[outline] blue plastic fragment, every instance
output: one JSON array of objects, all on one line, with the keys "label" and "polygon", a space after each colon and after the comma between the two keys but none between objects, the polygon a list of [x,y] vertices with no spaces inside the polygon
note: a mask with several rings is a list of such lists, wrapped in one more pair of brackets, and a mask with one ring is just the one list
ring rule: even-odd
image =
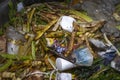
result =
[{"label": "blue plastic fragment", "polygon": [[116,55],[116,50],[111,47],[111,49],[110,47],[107,51],[106,49],[106,52],[103,53],[106,53],[102,55],[103,59],[103,64],[106,65],[110,64],[112,60],[116,57],[117,53]]},{"label": "blue plastic fragment", "polygon": [[60,46],[58,46],[57,48],[56,46],[56,51],[59,53],[61,53],[65,51],[65,48]]},{"label": "blue plastic fragment", "polygon": [[74,62],[78,65],[85,66],[91,66],[93,61],[93,57],[88,48],[81,48],[83,49],[79,48],[74,51],[73,52],[75,56],[76,62]]}]

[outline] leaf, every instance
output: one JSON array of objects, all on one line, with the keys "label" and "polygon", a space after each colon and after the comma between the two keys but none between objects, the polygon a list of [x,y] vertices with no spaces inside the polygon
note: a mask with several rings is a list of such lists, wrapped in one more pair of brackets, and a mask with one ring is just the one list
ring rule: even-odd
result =
[{"label": "leaf", "polygon": [[70,40],[68,47],[68,49],[65,55],[66,57],[69,56],[73,48],[75,36],[76,34],[76,32],[72,32]]},{"label": "leaf", "polygon": [[83,19],[87,22],[92,22],[93,21],[92,18],[91,18],[88,16],[82,13],[75,10],[70,10],[70,14],[71,13],[77,16],[78,16]]},{"label": "leaf", "polygon": [[51,31],[53,32],[49,32],[49,33],[45,35],[45,37],[50,38],[59,38],[64,36],[65,35],[63,31]]},{"label": "leaf", "polygon": [[89,42],[87,36],[85,36],[86,44],[89,49],[90,52],[93,56],[95,60],[98,56],[93,50],[91,47]]},{"label": "leaf", "polygon": [[30,28],[30,24],[32,21],[33,16],[36,8],[33,8],[31,12],[30,13],[29,15],[28,13],[28,17],[27,28],[27,32],[29,32]]},{"label": "leaf", "polygon": [[4,65],[0,67],[0,72],[5,70],[11,65],[13,61],[11,59],[7,61]]},{"label": "leaf", "polygon": [[105,33],[103,35],[106,42],[113,47],[116,51],[118,55],[119,56],[120,56],[120,52],[119,51],[112,43],[107,37]]},{"label": "leaf", "polygon": [[54,20],[47,25],[46,26],[44,30],[43,31],[39,31],[37,32],[37,36],[35,38],[36,40],[40,38],[52,25],[56,23],[58,19],[56,19]]},{"label": "leaf", "polygon": [[[14,19],[13,17],[15,16],[15,13],[16,13],[16,9],[14,8],[14,6],[11,0],[9,0],[8,6],[9,6],[10,11],[9,11],[9,19],[10,19],[10,21],[12,21],[12,19]],[[14,21],[14,20],[13,21]]]},{"label": "leaf", "polygon": [[16,59],[17,56],[12,54],[3,53],[1,54],[0,55],[1,56],[4,58],[11,59]]},{"label": "leaf", "polygon": [[18,55],[9,54],[5,53],[1,53],[3,54],[0,54],[1,57],[8,59],[13,59],[26,60],[32,60],[32,57],[30,56],[19,56],[18,58]]},{"label": "leaf", "polygon": [[21,55],[20,60],[33,60],[33,58],[32,57],[27,55],[28,56],[22,56]]},{"label": "leaf", "polygon": [[32,57],[34,61],[36,58],[35,53],[36,51],[35,47],[35,43],[36,42],[32,41]]},{"label": "leaf", "polygon": [[31,44],[34,38],[34,35],[31,34],[28,40],[25,44],[21,53],[21,54],[26,55],[28,54],[31,49]]}]

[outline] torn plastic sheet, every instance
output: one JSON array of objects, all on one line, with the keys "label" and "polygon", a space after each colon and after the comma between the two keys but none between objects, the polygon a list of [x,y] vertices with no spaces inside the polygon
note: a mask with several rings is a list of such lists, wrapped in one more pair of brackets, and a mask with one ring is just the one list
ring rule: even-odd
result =
[{"label": "torn plastic sheet", "polygon": [[[103,57],[103,64],[106,65],[110,64],[110,62],[116,57],[116,53],[115,55],[116,51],[113,49],[109,50],[105,51],[107,52],[103,52],[102,59]],[[102,52],[101,51],[101,53],[102,53]]]},{"label": "torn plastic sheet", "polygon": [[106,46],[102,41],[95,39],[91,38],[93,39],[89,39],[89,41],[92,47],[96,48],[97,49],[99,50],[97,51],[101,50],[105,50]]}]

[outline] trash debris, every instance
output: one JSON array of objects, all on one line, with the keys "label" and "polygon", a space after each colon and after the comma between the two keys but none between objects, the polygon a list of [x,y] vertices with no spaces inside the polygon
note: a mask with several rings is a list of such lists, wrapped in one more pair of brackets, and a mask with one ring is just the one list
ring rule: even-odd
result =
[{"label": "trash debris", "polygon": [[19,45],[23,43],[22,42],[26,41],[25,40],[24,35],[23,35],[16,31],[13,27],[9,27],[7,30],[7,53],[12,54],[17,54],[19,50]]},{"label": "trash debris", "polygon": [[103,42],[98,40],[92,39],[89,40],[93,48],[97,50],[95,50],[96,52],[96,53],[104,59],[104,64],[106,65],[110,63],[116,56],[116,51],[113,47],[112,45],[103,43]]},{"label": "trash debris", "polygon": [[72,32],[74,29],[73,22],[77,21],[73,18],[69,16],[62,16],[62,18],[60,24],[62,28],[63,29],[67,31]]},{"label": "trash debris", "polygon": [[58,73],[57,75],[57,79],[55,80],[72,80],[72,75],[69,73]]},{"label": "trash debris", "polygon": [[75,62],[76,65],[85,66],[91,66],[93,62],[93,57],[91,53],[90,53],[88,48],[82,48],[84,49],[79,48],[75,50],[74,49],[72,56],[74,58]]},{"label": "trash debris", "polygon": [[75,67],[76,65],[66,60],[61,58],[57,58],[56,61],[56,66],[58,70],[62,71],[70,69]]},{"label": "trash debris", "polygon": [[[109,80],[111,79],[116,80],[120,79],[119,75],[116,71],[116,69],[119,73],[119,62],[120,50],[118,46],[120,42],[119,35],[120,31],[119,30],[119,26],[115,27],[119,21],[118,16],[113,15],[114,12],[118,14],[115,7],[118,1],[114,0],[102,0],[98,1],[92,0],[80,0],[80,6],[79,11],[70,8],[70,4],[68,4],[68,0],[66,5],[66,1],[61,3],[62,2],[54,2],[53,0],[49,0],[45,3],[40,1],[35,5],[36,1],[29,2],[29,0],[25,0],[21,3],[18,3],[16,7],[18,12],[14,13],[11,5],[10,16],[9,15],[10,21],[5,25],[5,29],[3,29],[4,34],[0,37],[1,41],[5,40],[4,47],[5,45],[5,49],[2,48],[3,45],[0,45],[0,79],[3,80],[9,79],[20,80],[34,80],[32,79],[39,80],[94,80],[105,79]],[[76,1],[72,1],[74,5],[79,2],[78,0]],[[24,10],[20,10],[24,7]],[[63,0],[58,0],[61,1]]]},{"label": "trash debris", "polygon": [[23,3],[21,2],[17,4],[17,12],[19,12],[23,9],[24,9]]},{"label": "trash debris", "polygon": [[102,51],[100,50],[104,51],[106,47],[106,46],[103,42],[96,39],[90,39],[89,41],[92,47],[99,51]]}]

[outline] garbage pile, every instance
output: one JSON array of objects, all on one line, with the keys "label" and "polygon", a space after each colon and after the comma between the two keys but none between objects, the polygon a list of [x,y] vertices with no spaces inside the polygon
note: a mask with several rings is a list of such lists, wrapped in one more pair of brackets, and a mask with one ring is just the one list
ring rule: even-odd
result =
[{"label": "garbage pile", "polygon": [[[6,34],[5,32],[6,38],[6,43],[7,43],[6,47],[6,52],[1,52],[0,55],[0,80],[88,80],[103,79],[103,80],[107,78],[107,80],[112,79],[120,79],[118,75],[120,74],[115,71],[120,71],[120,62],[119,64],[120,56],[119,47],[115,45],[115,42],[120,39],[112,36],[109,36],[105,33],[100,31],[104,26],[106,24],[106,20],[102,19],[94,20],[88,16],[87,16],[85,12],[80,12],[73,9],[69,9],[65,4],[66,3],[57,3],[51,2],[53,3],[36,4],[26,7],[21,11],[16,14],[7,25]],[[116,28],[118,32],[120,31]],[[115,75],[112,74],[115,73]]]}]

